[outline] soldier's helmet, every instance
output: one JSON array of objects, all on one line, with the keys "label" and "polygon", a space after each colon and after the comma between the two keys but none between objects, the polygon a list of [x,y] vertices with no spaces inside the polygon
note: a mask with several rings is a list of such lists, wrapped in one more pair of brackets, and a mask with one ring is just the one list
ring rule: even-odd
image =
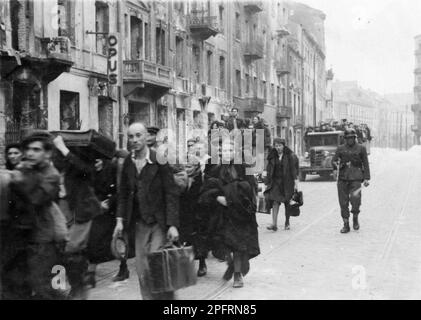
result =
[{"label": "soldier's helmet", "polygon": [[344,133],[345,138],[353,138],[351,137],[355,138],[357,137],[356,130],[352,128],[349,128],[345,130],[345,135]]}]

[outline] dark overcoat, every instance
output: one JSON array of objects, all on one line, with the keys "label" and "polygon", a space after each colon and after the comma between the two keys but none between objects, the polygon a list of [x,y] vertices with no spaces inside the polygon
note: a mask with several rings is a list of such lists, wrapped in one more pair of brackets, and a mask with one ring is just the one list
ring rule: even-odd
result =
[{"label": "dark overcoat", "polygon": [[[200,203],[208,208],[211,215],[209,232],[212,239],[212,250],[217,250],[233,252],[242,252],[247,254],[250,259],[260,254],[256,216],[256,200],[255,193],[256,185],[254,177],[245,175],[245,167],[241,165],[224,164],[222,165],[208,165],[200,199]],[[219,196],[224,196],[227,200],[228,206],[226,207],[218,203],[216,199]],[[229,170],[235,170],[237,175],[235,178],[229,177]]]},{"label": "dark overcoat", "polygon": [[[139,199],[136,201],[141,209],[146,215],[154,217],[159,225],[165,230],[170,226],[179,227],[179,201],[177,188],[175,184],[172,172],[168,164],[158,164],[155,151],[150,150],[150,157],[151,163],[147,163],[142,170],[143,178],[139,181],[143,185],[142,189],[148,191],[141,194]],[[126,229],[134,224],[135,209],[138,210],[134,206],[137,187],[137,183],[138,175],[136,167],[130,154],[125,160],[123,165],[120,186],[120,190],[117,199],[118,199],[117,216],[123,218]]]},{"label": "dark overcoat", "polygon": [[[284,147],[284,154],[282,158],[283,164],[283,182],[285,197],[286,202],[289,202],[294,192],[295,186],[295,180],[297,179],[298,171],[298,159],[292,151],[288,147]],[[275,183],[274,178],[276,165],[279,161],[279,155],[276,149],[273,147],[268,156],[267,175],[265,183],[266,186],[265,195],[269,193]],[[267,208],[270,209],[272,208],[272,202],[267,200]]]}]

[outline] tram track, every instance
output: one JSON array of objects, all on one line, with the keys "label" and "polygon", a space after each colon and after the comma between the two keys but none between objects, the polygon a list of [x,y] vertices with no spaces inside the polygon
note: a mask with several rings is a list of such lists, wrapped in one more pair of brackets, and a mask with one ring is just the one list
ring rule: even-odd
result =
[{"label": "tram track", "polygon": [[[303,228],[275,246],[273,246],[270,250],[266,252],[260,257],[261,261],[265,261],[270,258],[271,253],[276,250],[278,250],[282,247],[288,245],[291,241],[296,239],[304,234],[313,227],[319,223],[327,217],[331,215],[339,209],[335,205],[331,210],[315,219],[305,226]],[[221,280],[218,286],[213,290],[209,293],[200,298],[200,300],[215,300],[223,294],[227,290],[232,287],[232,283],[229,281],[225,281]]]}]

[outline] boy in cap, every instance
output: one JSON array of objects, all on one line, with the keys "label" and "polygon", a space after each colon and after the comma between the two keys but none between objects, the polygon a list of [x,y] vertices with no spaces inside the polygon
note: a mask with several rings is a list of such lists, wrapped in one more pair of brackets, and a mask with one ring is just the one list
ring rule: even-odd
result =
[{"label": "boy in cap", "polygon": [[147,142],[148,147],[153,150],[156,151],[157,147],[157,135],[160,130],[158,127],[152,126],[147,128],[148,133]]}]

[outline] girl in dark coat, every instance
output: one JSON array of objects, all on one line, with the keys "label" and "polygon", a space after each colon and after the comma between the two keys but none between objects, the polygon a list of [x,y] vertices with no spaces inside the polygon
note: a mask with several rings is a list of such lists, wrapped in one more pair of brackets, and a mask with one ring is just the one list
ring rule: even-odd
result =
[{"label": "girl in dark coat", "polygon": [[298,168],[298,159],[292,151],[287,147],[284,139],[275,138],[273,144],[274,146],[270,152],[268,158],[266,185],[265,196],[268,210],[273,209],[273,224],[266,229],[270,230],[277,231],[277,221],[280,204],[285,203],[285,214],[286,218],[285,225],[285,230],[290,230],[289,217],[289,204],[295,190],[298,186],[297,176]]},{"label": "girl in dark coat", "polygon": [[219,241],[226,249],[229,254],[227,255],[228,267],[223,278],[228,281],[234,276],[234,288],[243,287],[243,281],[242,277],[248,273],[249,269],[249,260],[260,254],[256,216],[256,183],[254,177],[245,175],[245,166],[242,164],[234,164],[233,161],[234,156],[233,143],[223,144],[222,153],[222,162],[219,164],[214,164],[208,165],[200,199],[200,203],[212,208],[212,218],[213,224],[211,230],[214,241]]}]

